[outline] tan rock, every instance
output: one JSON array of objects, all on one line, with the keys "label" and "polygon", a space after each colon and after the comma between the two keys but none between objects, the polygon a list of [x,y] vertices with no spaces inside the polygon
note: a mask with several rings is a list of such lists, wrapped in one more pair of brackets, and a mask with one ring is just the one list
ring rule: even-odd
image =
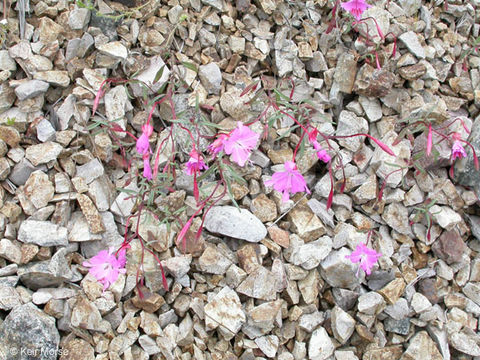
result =
[{"label": "tan rock", "polygon": [[86,219],[89,226],[89,230],[94,234],[105,232],[105,227],[101,216],[97,209],[90,198],[86,195],[82,194],[77,194],[77,200]]},{"label": "tan rock", "polygon": [[396,278],[385,286],[385,287],[377,291],[379,292],[385,299],[390,305],[394,305],[397,301],[402,295],[405,289],[406,285],[404,280],[400,278]]}]

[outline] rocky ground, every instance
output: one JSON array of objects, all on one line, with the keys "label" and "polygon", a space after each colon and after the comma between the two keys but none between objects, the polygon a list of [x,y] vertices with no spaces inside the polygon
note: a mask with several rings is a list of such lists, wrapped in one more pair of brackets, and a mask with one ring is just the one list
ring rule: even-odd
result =
[{"label": "rocky ground", "polygon": [[[388,173],[406,164],[425,148],[425,134],[393,144],[405,119],[432,117],[437,127],[459,117],[471,132],[470,136],[459,120],[451,127],[480,150],[480,59],[471,40],[479,36],[479,2],[402,0],[374,1],[364,15],[376,18],[384,35],[391,31],[398,39],[393,59],[393,36],[378,45],[381,70],[365,62],[366,47],[348,27],[344,12],[339,18],[337,28],[326,34],[334,3],[326,0],[306,1],[272,0],[180,0],[121,3],[98,0],[95,4],[59,0],[31,1],[23,24],[20,9],[29,5],[14,1],[1,28],[3,47],[0,51],[0,180],[0,359],[266,359],[404,359],[480,359],[479,317],[480,313],[480,219],[477,215],[480,175],[473,167],[472,151],[455,165],[455,181],[448,176],[451,148],[447,140],[437,145],[438,156],[418,159],[425,171],[406,168],[387,177]],[[263,184],[277,164],[290,159],[299,136],[293,134],[276,143],[265,141],[255,151],[245,176],[249,186],[235,186],[235,198],[243,210],[239,212],[226,198],[206,218],[204,236],[186,256],[174,244],[175,233],[153,218],[140,218],[139,235],[154,242],[153,247],[167,273],[169,292],[163,289],[159,268],[153,256],[144,255],[145,287],[141,298],[135,285],[142,250],[138,241],[132,241],[127,270],[106,292],[81,263],[101,250],[122,244],[127,217],[138,210],[133,200],[119,189],[139,190],[136,182],[130,182],[114,140],[96,125],[120,119],[119,126],[138,135],[150,109],[142,102],[142,88],[113,83],[107,90],[93,119],[94,98],[105,78],[125,79],[134,77],[159,88],[172,74],[185,82],[174,98],[177,111],[194,111],[196,98],[209,109],[202,114],[227,129],[237,121],[253,119],[263,109],[251,108],[239,94],[262,75],[280,90],[288,91],[295,85],[292,103],[307,99],[317,111],[314,124],[326,134],[368,133],[387,143],[398,156],[390,156],[363,138],[333,140],[342,158],[347,179],[345,193],[336,192],[331,210],[326,208],[331,182],[326,166],[308,153],[298,164],[312,192],[283,203],[279,194]],[[344,257],[370,235],[370,246],[383,254],[370,277]],[[187,204],[187,214],[193,214],[192,180],[180,173],[175,193],[157,203]],[[154,142],[163,136],[158,132],[170,115],[156,112]],[[277,135],[294,124],[282,117],[274,125]],[[169,56],[178,63],[167,62],[159,82],[153,81]],[[382,199],[378,201],[378,190],[385,179],[386,185]],[[334,168],[334,176],[341,185],[342,170]],[[134,154],[135,143],[126,144],[129,154]]]}]

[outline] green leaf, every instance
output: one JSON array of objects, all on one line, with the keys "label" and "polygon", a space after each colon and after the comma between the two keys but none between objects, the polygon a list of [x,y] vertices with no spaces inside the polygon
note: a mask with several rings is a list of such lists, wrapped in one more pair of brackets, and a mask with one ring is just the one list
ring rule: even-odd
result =
[{"label": "green leaf", "polygon": [[197,74],[198,72],[198,70],[196,66],[195,65],[195,64],[188,62],[181,62],[182,65],[188,69],[195,71]]},{"label": "green leaf", "polygon": [[163,65],[156,74],[154,78],[154,79],[153,83],[155,84],[156,83],[160,80],[162,76],[164,71],[165,65]]}]

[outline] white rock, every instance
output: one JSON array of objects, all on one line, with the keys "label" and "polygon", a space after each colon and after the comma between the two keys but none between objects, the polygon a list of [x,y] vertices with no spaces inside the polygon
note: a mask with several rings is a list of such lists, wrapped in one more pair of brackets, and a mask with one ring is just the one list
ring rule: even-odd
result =
[{"label": "white rock", "polygon": [[335,347],[327,332],[323,327],[320,327],[314,331],[310,339],[308,347],[308,355],[310,360],[325,360],[329,358],[333,354]]}]

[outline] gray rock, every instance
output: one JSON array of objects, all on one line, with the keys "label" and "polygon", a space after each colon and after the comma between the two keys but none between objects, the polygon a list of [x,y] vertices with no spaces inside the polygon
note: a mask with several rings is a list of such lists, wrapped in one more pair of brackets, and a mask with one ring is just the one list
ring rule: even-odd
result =
[{"label": "gray rock", "polygon": [[32,173],[25,184],[23,191],[27,199],[38,209],[45,207],[52,199],[54,195],[54,187],[47,174],[42,171],[38,170]]},{"label": "gray rock", "polygon": [[333,287],[338,287],[352,289],[357,286],[360,280],[356,275],[357,265],[352,264],[350,260],[345,257],[351,253],[347,248],[344,247],[337,251],[332,251],[320,264],[322,278]]},{"label": "gray rock", "polygon": [[431,207],[430,212],[434,220],[443,228],[447,230],[451,230],[462,221],[462,217],[457,213],[449,207],[444,206],[435,205]]},{"label": "gray rock", "polygon": [[199,67],[198,75],[200,80],[202,84],[209,94],[213,94],[217,95],[220,93],[222,80],[222,75],[220,69],[217,64],[212,62],[206,65],[203,65]]},{"label": "gray rock", "polygon": [[318,311],[314,311],[313,313],[306,314],[302,314],[299,319],[298,326],[302,329],[310,333],[322,323],[323,323],[325,317],[324,317],[323,313],[322,313]]},{"label": "gray rock", "polygon": [[85,8],[79,8],[72,10],[69,15],[68,22],[69,25],[72,30],[81,30],[85,28],[88,24],[90,20],[91,15],[91,11],[89,9]]},{"label": "gray rock", "polygon": [[476,336],[468,334],[463,331],[460,332],[453,332],[448,336],[449,342],[453,348],[459,351],[468,355],[476,357],[480,356],[480,347],[477,343]]},{"label": "gray rock", "polygon": [[369,292],[362,295],[358,298],[358,311],[368,315],[376,315],[380,313],[385,307],[386,303],[382,296],[376,292]]},{"label": "gray rock", "polygon": [[236,292],[228,287],[225,287],[206,304],[204,309],[205,313],[206,331],[213,330],[217,328],[222,336],[227,340],[233,338],[240,329],[242,325],[246,320],[246,317],[239,298]]},{"label": "gray rock", "polygon": [[173,257],[162,261],[164,268],[177,279],[181,278],[188,273],[192,259],[192,255],[188,254],[189,255],[177,256]]},{"label": "gray rock", "polygon": [[[105,110],[106,116],[109,121],[113,121],[117,124],[124,130],[126,129],[126,120],[125,116],[127,110],[128,112],[133,106],[130,104],[126,90],[124,86],[119,85],[113,88],[105,94]],[[118,136],[124,137],[126,135],[123,133],[118,133],[117,132]]]},{"label": "gray rock", "polygon": [[24,220],[21,224],[18,233],[18,239],[24,243],[35,244],[41,246],[65,246],[68,244],[67,235],[67,230],[65,227],[59,226],[48,221]]},{"label": "gray rock", "polygon": [[422,46],[415,32],[411,31],[409,31],[404,33],[399,36],[399,40],[403,42],[410,52],[414,54],[417,58],[422,59],[426,57],[424,48]]},{"label": "gray rock", "polygon": [[411,226],[410,228],[408,217],[408,211],[406,207],[399,203],[394,203],[387,205],[382,215],[382,218],[387,224],[398,232],[405,235],[412,235]]},{"label": "gray rock", "polygon": [[119,41],[115,41],[104,44],[103,44],[97,47],[100,53],[108,56],[114,59],[125,60],[126,60],[128,55],[128,51],[126,47]]},{"label": "gray rock", "polygon": [[290,263],[300,266],[306,270],[310,270],[317,267],[323,259],[327,257],[332,249],[332,242],[331,238],[327,236],[323,236],[323,237],[315,241],[307,243],[295,248],[294,249],[288,259]]},{"label": "gray rock", "polygon": [[1,239],[0,242],[0,257],[1,257],[10,261],[14,263],[18,264],[21,262],[22,256],[22,252],[19,245],[18,246],[18,242],[12,242],[11,240],[7,239]]},{"label": "gray rock", "polygon": [[274,358],[277,352],[279,344],[279,340],[277,336],[273,335],[269,335],[267,336],[259,337],[255,339],[255,343],[263,353],[266,356],[270,358]]},{"label": "gray rock", "polygon": [[406,335],[409,333],[410,325],[410,319],[407,318],[399,320],[396,320],[389,318],[384,321],[385,331],[391,332],[402,335]]},{"label": "gray rock", "polygon": [[32,145],[27,148],[25,154],[25,158],[31,162],[35,166],[42,164],[48,163],[49,161],[56,160],[59,155],[63,149],[61,145],[55,142],[49,141],[41,144]]},{"label": "gray rock", "polygon": [[96,158],[94,158],[85,164],[76,167],[76,175],[85,179],[86,184],[90,184],[91,182],[104,174],[104,168],[101,162]]},{"label": "gray rock", "polygon": [[223,4],[222,0],[201,0],[203,4],[210,6],[221,12],[223,11]]},{"label": "gray rock", "polygon": [[105,224],[106,231],[101,234],[102,240],[96,241],[81,242],[81,251],[82,255],[86,258],[90,258],[96,255],[101,250],[109,249],[110,247],[119,248],[123,241],[123,236],[120,235],[118,231],[117,225],[111,212],[103,212],[99,215],[101,215],[104,226]]},{"label": "gray rock", "polygon": [[318,216],[321,221],[326,225],[332,228],[336,227],[335,226],[334,219],[334,211],[330,208],[327,212],[326,203],[327,202],[321,202],[316,199],[312,198],[313,199],[308,200],[307,204],[314,214]]},{"label": "gray rock", "polygon": [[327,332],[323,327],[320,327],[314,331],[310,339],[308,346],[308,355],[310,360],[327,359],[333,354],[335,347]]},{"label": "gray rock", "polygon": [[53,140],[55,136],[55,132],[56,132],[49,120],[43,118],[37,126],[37,138],[42,142]]},{"label": "gray rock", "polygon": [[265,238],[267,234],[267,230],[261,221],[249,211],[245,209],[238,209],[232,206],[213,206],[206,216],[204,226],[210,232],[248,241],[251,242],[258,242]]},{"label": "gray rock", "polygon": [[[18,306],[21,306],[22,304],[21,298],[19,294],[15,288],[11,286],[6,286],[0,285],[0,310],[7,311],[9,311]],[[1,355],[1,350],[0,353]]]},{"label": "gray rock", "polygon": [[3,71],[11,71],[13,72],[17,69],[15,60],[10,56],[7,50],[0,50],[0,70]]},{"label": "gray rock", "polygon": [[463,293],[470,299],[478,305],[480,305],[480,285],[479,283],[475,283],[469,282],[462,289]]},{"label": "gray rock", "polygon": [[335,306],[331,313],[331,318],[332,330],[335,337],[341,344],[345,344],[350,337],[353,333],[355,329],[355,320],[349,314],[339,307]]},{"label": "gray rock", "polygon": [[411,17],[415,15],[421,7],[423,1],[419,0],[399,0],[398,4],[400,5],[400,6],[404,11],[407,17]]},{"label": "gray rock", "polygon": [[236,289],[237,292],[248,296],[253,298],[265,300],[276,300],[276,284],[274,280],[275,278],[272,272],[271,272],[262,266],[260,266],[249,275]]},{"label": "gray rock", "polygon": [[29,288],[33,290],[36,290],[40,288],[56,287],[73,278],[73,274],[69,266],[65,257],[66,253],[66,248],[61,248],[50,260],[31,263],[18,268],[18,274],[22,283]]},{"label": "gray rock", "polygon": [[[345,110],[341,112],[339,117],[336,135],[345,136],[360,133],[368,133],[368,122],[364,118],[358,117],[352,112]],[[347,148],[347,149],[355,152],[359,150],[364,140],[364,137],[355,136],[357,137],[344,138],[340,138],[338,141],[340,145]]]},{"label": "gray rock", "polygon": [[46,82],[38,80],[30,80],[15,88],[15,93],[19,100],[23,101],[24,100],[33,98],[44,93],[48,90],[49,84]]},{"label": "gray rock", "polygon": [[55,319],[47,315],[31,303],[15,307],[0,326],[0,337],[2,340],[0,343],[0,354],[8,354],[7,358],[10,360],[53,360],[57,359],[60,336],[55,324]]},{"label": "gray rock", "polygon": [[340,288],[333,288],[332,290],[332,294],[335,301],[335,304],[341,308],[345,311],[349,311],[353,309],[356,304],[359,297],[359,296],[358,292],[346,289]]},{"label": "gray rock", "polygon": [[94,234],[90,232],[88,223],[85,217],[81,211],[77,211],[72,214],[67,226],[68,232],[68,240],[71,242],[79,242],[88,241],[101,240],[103,237],[99,234]]},{"label": "gray rock", "polygon": [[375,122],[381,119],[383,114],[380,102],[377,98],[370,98],[362,96],[360,96],[359,101],[367,117],[370,122]]}]

